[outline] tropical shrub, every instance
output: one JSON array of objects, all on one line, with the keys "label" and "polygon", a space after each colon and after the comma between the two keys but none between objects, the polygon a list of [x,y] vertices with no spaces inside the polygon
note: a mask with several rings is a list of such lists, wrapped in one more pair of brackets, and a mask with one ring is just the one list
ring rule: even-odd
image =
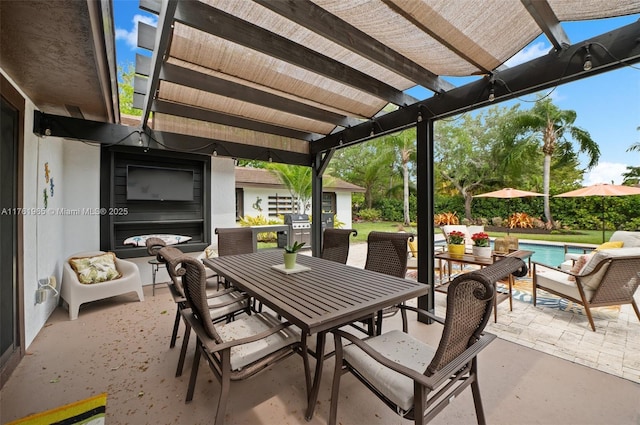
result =
[{"label": "tropical shrub", "polygon": [[[257,226],[262,225],[266,225],[283,224],[283,220],[282,216],[275,218],[267,218],[261,214],[257,216],[245,216],[240,218],[239,222],[240,226],[245,227]],[[259,233],[257,236],[257,240],[260,242],[272,242],[277,241],[277,236],[276,232],[266,232],[264,233]]]},{"label": "tropical shrub", "polygon": [[459,224],[459,219],[456,212],[445,212],[447,213],[442,213],[434,215],[434,225],[436,226],[451,225],[455,225]]},{"label": "tropical shrub", "polygon": [[509,228],[533,228],[533,223],[534,219],[526,213],[521,212],[517,212],[512,214],[509,218],[508,223]]},{"label": "tropical shrub", "polygon": [[360,210],[358,214],[361,219],[367,221],[376,221],[380,220],[381,216],[381,214],[379,210],[375,209],[371,208],[373,209],[364,209]]}]

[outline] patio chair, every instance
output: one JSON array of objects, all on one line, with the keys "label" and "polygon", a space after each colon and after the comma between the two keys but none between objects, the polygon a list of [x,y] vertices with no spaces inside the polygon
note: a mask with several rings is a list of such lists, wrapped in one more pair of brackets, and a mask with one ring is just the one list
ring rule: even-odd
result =
[{"label": "patio chair", "polygon": [[[168,285],[173,299],[177,307],[171,339],[170,348],[175,346],[180,319],[182,310],[189,307],[184,291],[181,277],[184,272],[180,265],[183,258],[188,257],[182,251],[177,248],[169,246],[159,250],[157,254],[158,261],[166,265],[171,281]],[[231,288],[226,289],[212,293],[205,288],[209,312],[209,318],[214,322],[233,320],[236,314],[243,312],[251,314],[249,298],[246,294]],[[185,330],[176,375],[181,377],[191,330],[190,326],[185,320]],[[205,286],[206,284],[206,273],[205,275]]]},{"label": "patio chair", "polygon": [[593,253],[579,271],[567,271],[533,261],[533,306],[537,304],[537,290],[541,289],[583,306],[591,328],[595,332],[595,325],[591,312],[591,308],[615,305],[631,304],[640,321],[640,311],[634,299],[634,294],[640,284],[640,248],[632,248],[604,249]]},{"label": "patio chair", "polygon": [[269,313],[259,313],[249,316],[244,316],[232,322],[215,324],[208,318],[208,301],[206,295],[206,282],[204,266],[198,260],[185,256],[180,258],[180,272],[189,308],[181,310],[181,314],[197,335],[196,349],[187,393],[186,402],[190,402],[193,397],[201,355],[205,358],[221,386],[214,419],[215,424],[221,425],[224,421],[226,406],[229,394],[231,381],[248,378],[301,350],[301,336],[299,331],[288,322],[282,323]]},{"label": "patio chair", "polygon": [[[215,233],[218,237],[218,256],[236,255],[256,252],[253,241],[253,233],[250,227],[234,227],[232,228],[216,228]],[[218,277],[218,283],[228,285],[228,283],[222,279]]]},{"label": "patio chair", "polygon": [[78,315],[81,304],[132,292],[136,293],[140,301],[144,301],[143,287],[138,267],[135,263],[115,257],[115,254],[102,251],[76,253],[64,262],[63,271],[63,278],[61,288],[61,297],[68,306],[70,320],[76,320]]},{"label": "patio chair", "polygon": [[[381,232],[373,231],[369,233],[367,241],[367,255],[364,269],[398,277],[405,278],[407,270],[407,250],[408,242],[414,240],[414,235],[410,233],[400,232]],[[376,324],[378,334],[381,332],[382,318],[394,315],[399,311],[396,307],[390,307],[378,314],[377,325]],[[402,316],[403,330],[407,331],[407,323],[406,312],[400,309]]]},{"label": "patio chair", "polygon": [[[427,316],[444,325],[441,339],[437,347],[433,347],[403,332],[396,330],[363,340],[341,330],[334,331],[336,360],[332,388],[329,424],[336,425],[339,391],[341,376],[347,372],[351,372],[388,406],[403,418],[412,419],[417,424],[424,424],[430,421],[467,387],[471,386],[478,423],[485,424],[477,373],[477,356],[496,336],[483,331],[490,317],[494,296],[494,282],[513,272],[527,268],[522,260],[514,258],[506,258],[486,268],[459,276],[452,282],[447,297],[446,318],[442,319],[424,310],[404,305],[398,307]],[[343,338],[347,344],[343,347]]]},{"label": "patio chair", "polygon": [[338,229],[326,228],[323,233],[323,241],[321,258],[341,263],[346,264],[348,256],[350,244],[350,235],[357,236],[357,231],[353,229]]}]

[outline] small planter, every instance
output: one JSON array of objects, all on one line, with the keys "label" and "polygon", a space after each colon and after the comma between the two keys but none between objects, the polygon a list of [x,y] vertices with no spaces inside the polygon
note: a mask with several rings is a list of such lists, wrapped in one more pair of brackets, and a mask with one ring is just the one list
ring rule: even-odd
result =
[{"label": "small planter", "polygon": [[491,247],[487,247],[473,246],[472,249],[473,255],[477,257],[487,258],[491,258],[492,254],[492,250]]},{"label": "small planter", "polygon": [[457,255],[461,256],[464,255],[465,251],[465,245],[448,244],[448,252],[452,255]]},{"label": "small planter", "polygon": [[297,252],[292,253],[288,253],[286,252],[282,255],[284,255],[284,261],[285,269],[291,269],[295,268],[297,256]]}]

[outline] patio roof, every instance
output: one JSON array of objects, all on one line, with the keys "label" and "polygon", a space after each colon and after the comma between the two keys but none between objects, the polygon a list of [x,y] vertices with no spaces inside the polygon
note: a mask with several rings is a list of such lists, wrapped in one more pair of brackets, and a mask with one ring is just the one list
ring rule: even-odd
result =
[{"label": "patio roof", "polygon": [[[374,0],[370,1],[308,0],[286,1],[257,0],[253,2],[213,0],[185,2],[141,0],[141,8],[159,14],[158,29],[140,24],[139,46],[151,50],[152,56],[137,55],[136,105],[142,109],[144,119],[153,112],[153,130],[203,139],[202,150],[242,158],[247,146],[261,146],[261,151],[249,151],[250,158],[310,164],[309,155],[406,127],[417,120],[419,115],[439,117],[486,105],[492,88],[498,99],[586,76],[583,66],[585,50],[582,39],[572,45],[560,22],[612,17],[640,12],[640,4],[633,1],[530,1],[512,2],[477,0],[441,1]],[[536,66],[520,66],[515,74],[503,64],[543,32],[555,48]],[[606,57],[638,60],[639,51],[630,52],[618,36],[615,41],[603,39],[591,42],[595,68],[610,68]],[[485,76],[470,90],[461,90],[445,80],[445,76]],[[406,94],[406,90],[419,85],[438,95],[423,102]],[[401,109],[379,118],[389,104]],[[526,74],[527,83],[516,82]],[[414,104],[409,114],[400,114]]]},{"label": "patio roof", "polygon": [[[605,18],[640,13],[640,3],[633,0],[561,0],[508,2],[480,0],[433,1],[395,0],[200,1],[140,0],[140,8],[159,14],[157,29],[140,23],[139,45],[152,51],[150,56],[137,56],[134,104],[142,108],[149,147],[224,156],[311,165],[315,155],[405,128],[424,118],[441,118],[490,104],[490,94],[494,94],[496,102],[639,62],[640,46],[636,41],[640,26],[638,22],[588,40],[570,40],[563,29],[563,22]],[[137,146],[139,135],[129,126],[111,126],[104,123],[119,123],[111,1],[87,2],[64,0],[47,5],[33,1],[11,2],[11,7],[2,6],[2,67],[45,114],[36,116],[35,131],[62,137]],[[554,47],[547,55],[509,69],[504,63],[542,33]],[[476,81],[457,87],[444,78],[452,76],[476,76]],[[412,87],[424,87],[431,96],[419,100],[406,93]],[[582,70],[587,46],[594,68]]]}]

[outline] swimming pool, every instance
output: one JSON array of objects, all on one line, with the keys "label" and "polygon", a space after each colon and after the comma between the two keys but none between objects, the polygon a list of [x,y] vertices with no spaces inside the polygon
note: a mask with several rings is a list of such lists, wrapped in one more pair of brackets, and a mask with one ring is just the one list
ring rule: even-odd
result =
[{"label": "swimming pool", "polygon": [[[525,242],[519,242],[519,249],[532,251],[535,253],[531,256],[531,260],[553,266],[559,266],[564,260],[564,245],[554,245]],[[583,250],[582,249],[570,248],[568,252],[582,254]],[[491,243],[493,249],[493,240]],[[436,244],[444,244],[444,242]]]}]

